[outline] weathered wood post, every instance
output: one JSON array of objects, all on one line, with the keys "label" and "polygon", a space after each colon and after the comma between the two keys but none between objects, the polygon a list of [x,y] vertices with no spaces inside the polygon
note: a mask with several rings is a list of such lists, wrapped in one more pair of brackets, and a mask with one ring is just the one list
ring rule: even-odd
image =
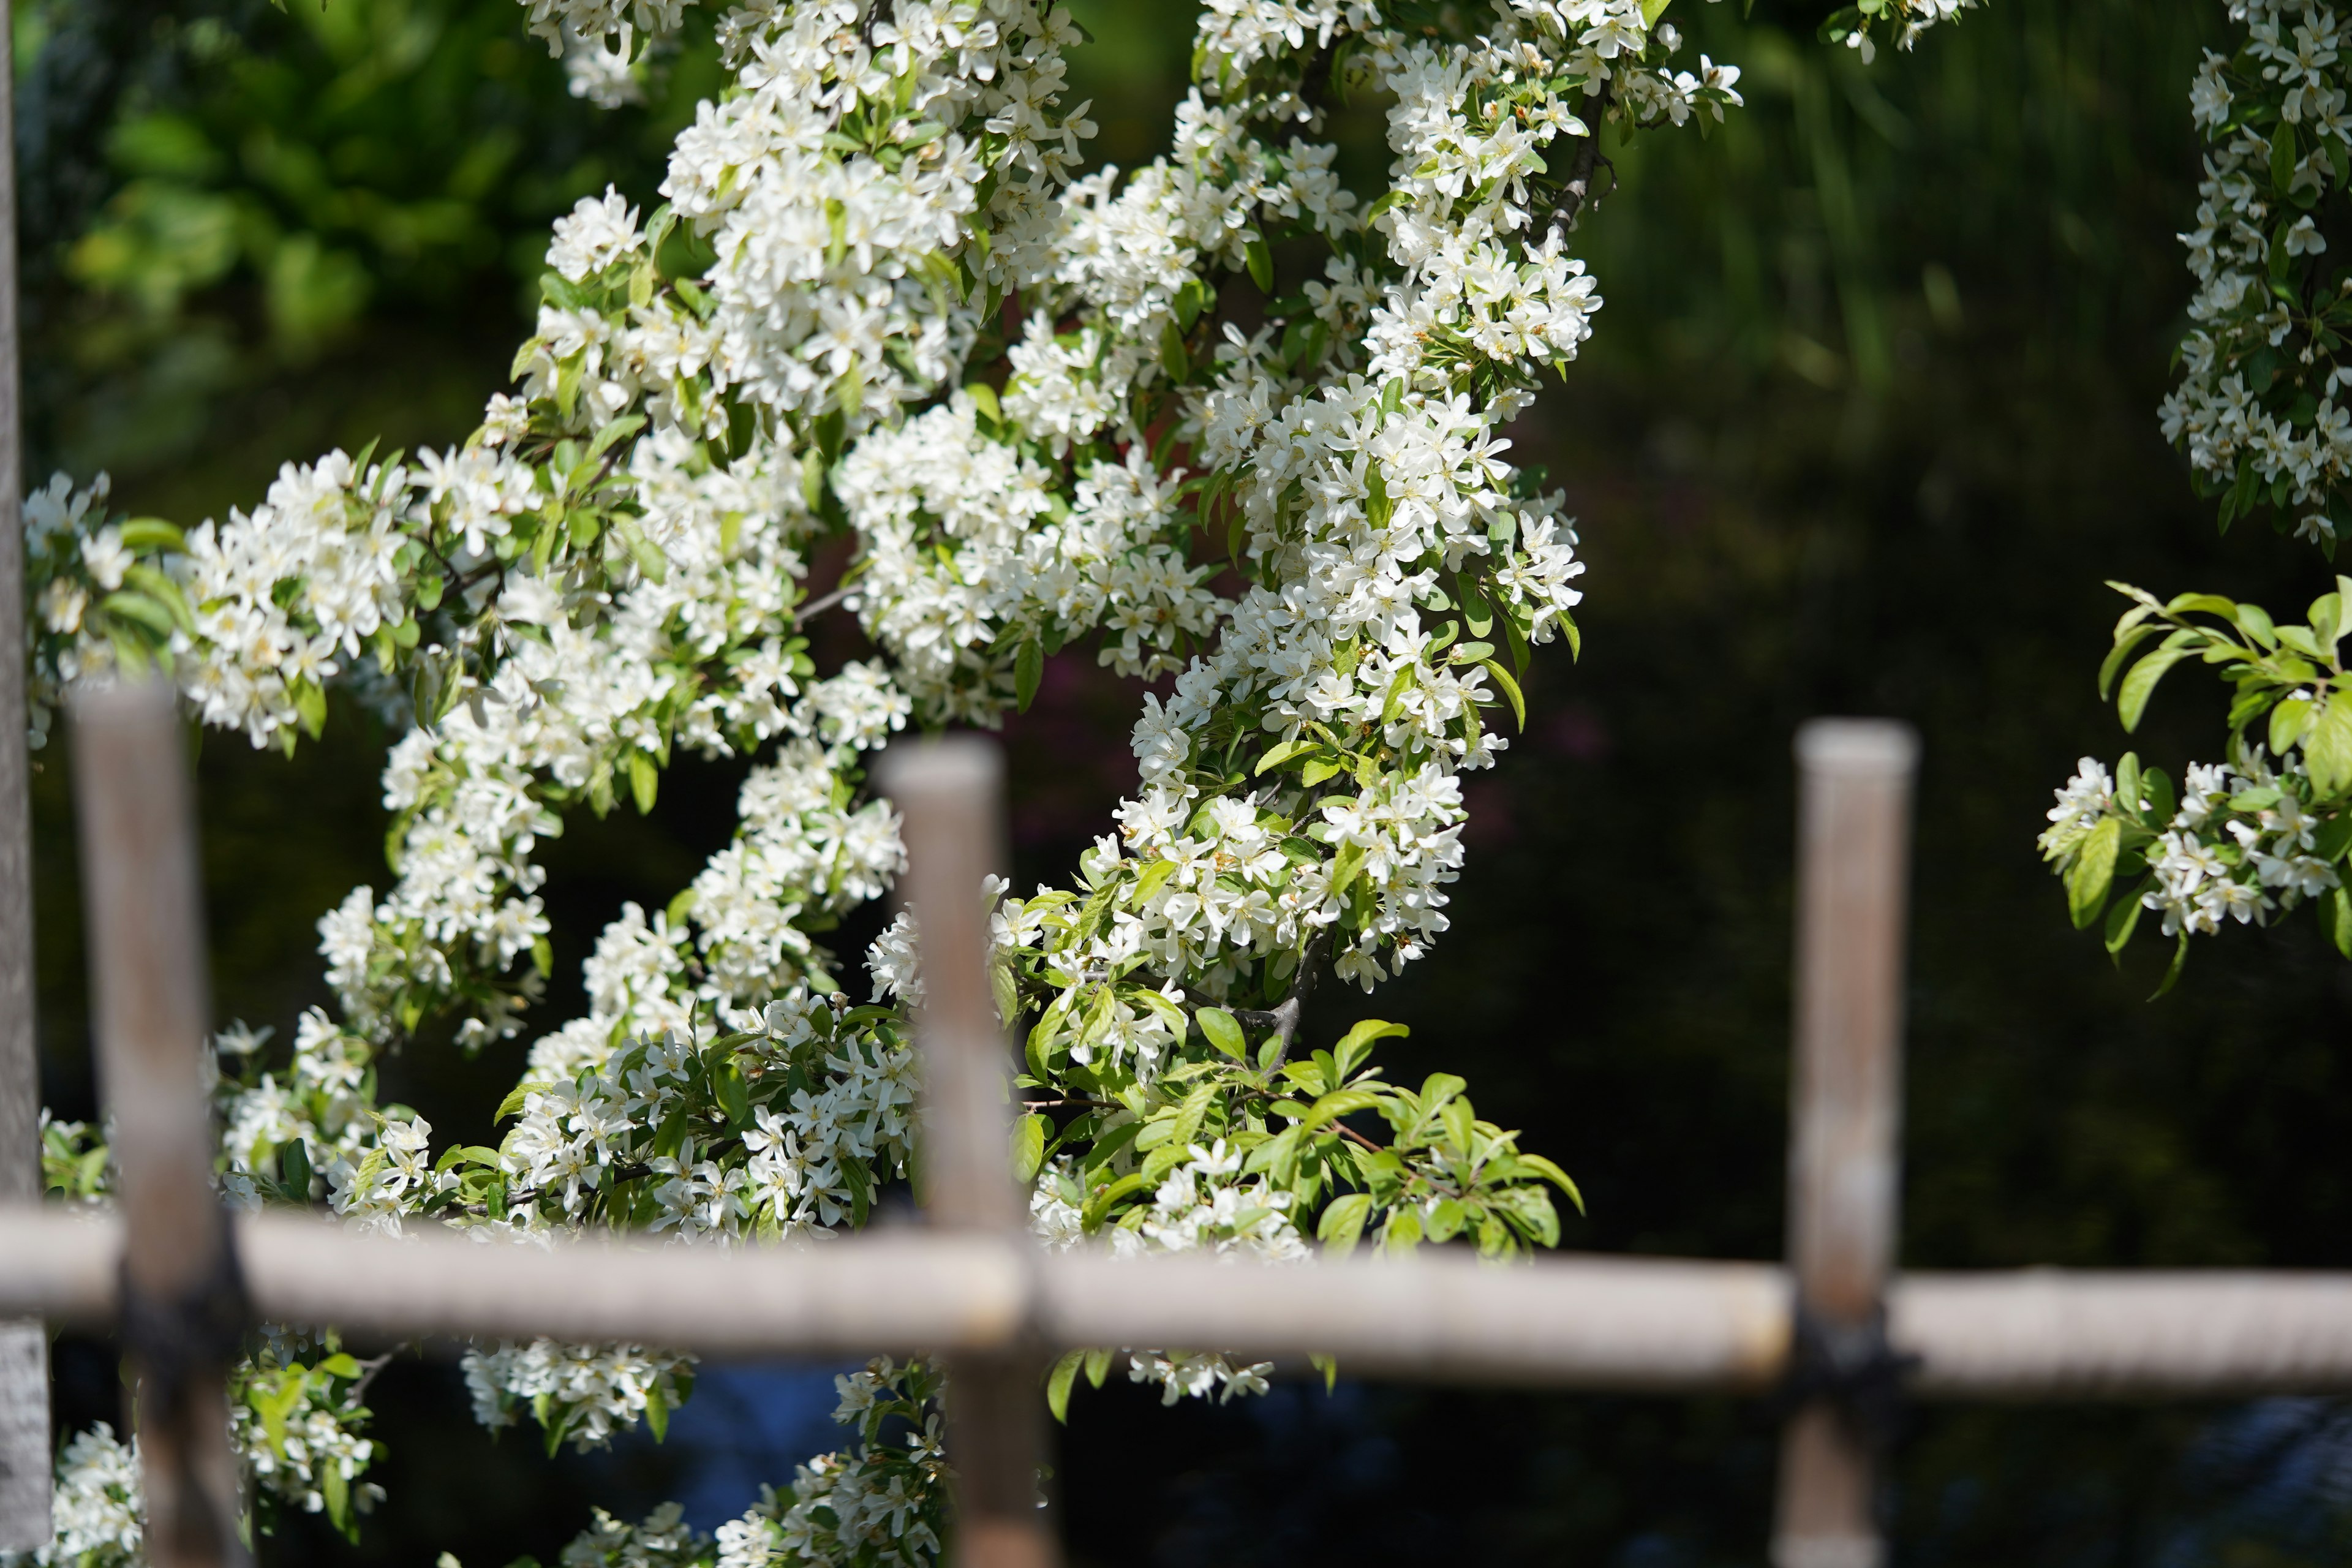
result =
[{"label": "weathered wood post", "polygon": [[171,687],[159,681],[79,689],[70,698],[76,790],[100,1086],[112,1121],[124,1229],[121,1319],[125,1346],[136,1372],[135,1400],[147,1517],[146,1549],[152,1568],[230,1568],[247,1560],[238,1538],[237,1468],[230,1447],[225,1383],[243,1324],[243,1300],[230,1235],[212,1182],[215,1142],[202,1075],[208,1004],[201,934],[197,857],[184,739]]},{"label": "weathered wood post", "polygon": [[[1903,959],[1911,793],[1918,743],[1909,727],[1888,721],[1824,720],[1806,723],[1795,742],[1801,784],[1794,1058],[1788,1240],[1800,1310],[1798,1369],[1842,1377],[1885,1371],[1883,1297],[1895,1253],[1898,1209]],[[1790,1415],[1784,1436],[1773,1557],[1778,1568],[1878,1568],[1885,1552],[1875,1516],[1873,1454],[1850,1402],[1815,1396]]]},{"label": "weathered wood post", "polygon": [[[20,509],[23,490],[20,441],[11,6],[0,0],[0,1202],[37,1201],[41,1194],[38,1135],[39,1087],[36,1047],[26,735],[25,595]],[[50,1429],[46,1329],[38,1321],[0,1321],[0,1551],[26,1551],[50,1542]]]},{"label": "weathered wood post", "polygon": [[[917,921],[924,995],[915,1016],[925,1065],[919,1173],[921,1199],[934,1225],[1025,1237],[1026,1205],[1011,1174],[1011,1052],[995,1008],[987,961],[989,913],[982,893],[984,878],[1002,864],[1002,763],[995,747],[976,737],[950,737],[895,746],[881,762],[880,786],[903,814],[902,834],[909,859],[901,896]],[[1012,1354],[957,1357],[949,1367],[947,1454],[957,1473],[955,1558],[961,1568],[1050,1568],[1058,1552],[1037,1504],[1036,1469],[1044,1449],[1041,1363],[1017,1348]]]}]

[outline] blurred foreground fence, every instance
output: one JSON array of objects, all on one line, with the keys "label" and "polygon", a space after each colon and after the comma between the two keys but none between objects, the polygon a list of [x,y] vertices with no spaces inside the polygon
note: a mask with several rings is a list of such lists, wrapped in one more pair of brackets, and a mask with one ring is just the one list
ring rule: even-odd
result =
[{"label": "blurred foreground fence", "polygon": [[1790,1265],[1574,1256],[1497,1268],[1450,1251],[1284,1267],[1045,1252],[1028,1237],[1009,1159],[1011,1052],[991,1002],[978,884],[994,861],[1002,807],[996,752],[973,738],[909,743],[885,758],[883,785],[906,816],[908,900],[924,931],[925,1227],[865,1234],[824,1245],[723,1250],[612,1239],[505,1247],[439,1232],[394,1240],[282,1212],[226,1221],[211,1197],[212,1156],[199,1069],[205,1032],[193,826],[173,697],[162,689],[122,687],[79,694],[73,719],[104,1095],[119,1132],[120,1213],[100,1216],[0,1203],[0,1315],[120,1329],[137,1370],[152,1560],[161,1568],[241,1562],[220,1378],[247,1317],[372,1336],[478,1335],[653,1342],[711,1355],[925,1351],[947,1359],[959,1563],[1031,1568],[1057,1555],[1035,1500],[1044,1365],[1064,1349],[1111,1345],[1209,1346],[1259,1358],[1334,1354],[1352,1372],[1386,1377],[1668,1394],[1779,1393],[1790,1406],[1773,1556],[1781,1568],[1873,1568],[1885,1555],[1873,1507],[1874,1439],[1897,1400],[2145,1398],[2352,1390],[2352,1274],[2185,1272],[1892,1274],[1897,1215],[1903,922],[1914,737],[1888,722],[1818,721],[1797,740],[1802,781]]}]

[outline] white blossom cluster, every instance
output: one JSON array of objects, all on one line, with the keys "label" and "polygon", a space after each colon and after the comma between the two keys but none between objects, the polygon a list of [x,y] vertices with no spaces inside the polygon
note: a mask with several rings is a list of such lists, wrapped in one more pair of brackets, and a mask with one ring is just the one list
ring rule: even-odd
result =
[{"label": "white blossom cluster", "polygon": [[145,1562],[143,1503],[137,1444],[117,1439],[110,1424],[100,1422],[71,1437],[58,1453],[52,1504],[52,1538],[49,1544],[26,1553],[0,1552],[0,1563],[47,1568],[142,1568]]},{"label": "white blossom cluster", "polygon": [[565,1547],[558,1560],[562,1568],[698,1568],[709,1562],[708,1541],[684,1521],[682,1508],[674,1502],[661,1505],[645,1520],[634,1525],[614,1518],[603,1508],[595,1509],[591,1525]]},{"label": "white blossom cluster", "polygon": [[[864,575],[851,605],[870,635],[892,653],[899,680],[929,708],[950,717],[992,722],[1014,690],[1012,641],[1061,640],[1099,627],[1104,634],[1099,661],[1122,675],[1157,677],[1178,668],[1180,646],[1207,640],[1227,606],[1205,587],[1214,565],[1188,563],[1183,544],[1191,523],[1176,508],[1177,483],[1154,473],[1139,443],[1120,461],[1094,461],[1065,501],[1042,463],[982,434],[972,395],[962,393],[899,428],[870,435],[844,460],[834,483],[864,545]],[[1037,400],[1015,395],[1007,406],[1037,417]]]},{"label": "white blossom cluster", "polygon": [[524,1345],[506,1343],[467,1351],[461,1364],[478,1423],[492,1431],[516,1424],[519,1410],[552,1409],[562,1415],[541,1419],[549,1427],[551,1442],[567,1438],[581,1451],[607,1445],[615,1431],[636,1425],[656,1399],[673,1406],[684,1401],[675,1386],[687,1358],[631,1345],[600,1347],[562,1344],[541,1339]]},{"label": "white blossom cluster", "polygon": [[2182,235],[2196,288],[2180,353],[2181,379],[2160,408],[2164,434],[2186,452],[2202,489],[2224,496],[2222,521],[2267,504],[2276,521],[2331,551],[2352,517],[2346,487],[2352,475],[2352,365],[2339,357],[2343,329],[2352,322],[2352,281],[2329,257],[2329,231],[2352,162],[2352,118],[2347,115],[2346,44],[2336,10],[2318,0],[2231,0],[2231,16],[2247,30],[2234,57],[2208,52],[2191,90],[2192,115],[2208,142],[2194,229]]},{"label": "white blossom cluster", "polygon": [[[1151,1205],[1129,1210],[1130,1219],[1107,1232],[1111,1252],[1118,1257],[1202,1250],[1239,1259],[1286,1263],[1302,1262],[1309,1254],[1289,1215],[1295,1195],[1276,1189],[1267,1178],[1241,1179],[1241,1154],[1218,1138],[1210,1146],[1188,1145],[1186,1162],[1173,1168],[1153,1191]],[[1216,1352],[1175,1352],[1150,1349],[1129,1352],[1129,1379],[1162,1387],[1164,1404],[1217,1394],[1221,1400],[1265,1392],[1272,1363],[1243,1363]],[[1087,1245],[1080,1209],[1071,1199],[1081,1194],[1066,1165],[1042,1173],[1030,1198],[1033,1229],[1056,1251]]]},{"label": "white blossom cluster", "polygon": [[[2315,792],[2300,755],[2291,755],[2273,767],[2260,745],[2248,748],[2231,763],[2187,765],[2179,807],[2164,823],[2145,856],[2150,875],[2140,906],[2161,914],[2164,936],[2213,934],[2227,921],[2261,924],[2341,885],[2337,869],[2316,851],[2324,820],[2306,807]],[[2115,783],[2105,764],[2086,757],[2057,797],[2040,845],[2053,858],[2071,850],[2116,807]],[[2150,810],[2156,803],[2143,795],[2138,809]]]},{"label": "white blossom cluster", "polygon": [[[560,1561],[567,1568],[926,1568],[940,1553],[946,1469],[939,1415],[931,1405],[940,1386],[938,1375],[921,1363],[903,1364],[881,1357],[857,1372],[837,1377],[836,1422],[861,1428],[857,1447],[818,1456],[799,1466],[788,1497],[763,1486],[761,1501],[707,1538],[685,1525],[677,1504],[665,1504],[638,1525],[628,1525],[598,1510],[593,1524],[566,1548]],[[895,1415],[912,1429],[885,1437],[883,1422]]]},{"label": "white blossom cluster", "polygon": [[362,1479],[375,1454],[376,1444],[355,1430],[364,1415],[337,1391],[337,1380],[318,1371],[299,1368],[273,1380],[266,1373],[249,1379],[231,1404],[232,1440],[254,1485],[284,1504],[311,1514],[328,1513],[342,1523],[352,1512],[367,1512],[385,1496],[383,1487]]}]

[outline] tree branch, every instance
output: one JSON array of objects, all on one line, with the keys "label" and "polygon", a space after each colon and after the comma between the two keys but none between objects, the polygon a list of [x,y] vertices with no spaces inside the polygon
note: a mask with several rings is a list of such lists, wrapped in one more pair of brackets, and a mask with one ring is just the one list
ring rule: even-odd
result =
[{"label": "tree branch", "polygon": [[1305,1002],[1312,989],[1330,938],[1330,926],[1317,927],[1305,947],[1290,989],[1284,1001],[1270,1011],[1235,1010],[1234,1018],[1247,1026],[1275,1031],[1279,1043],[1273,1065],[1278,1066],[1286,1060],[1301,1022]]},{"label": "tree branch", "polygon": [[1579,115],[1588,124],[1588,134],[1581,141],[1570,167],[1570,176],[1552,216],[1555,226],[1572,227],[1580,213],[1590,205],[1598,205],[1590,186],[1597,168],[1607,167],[1612,190],[1615,184],[1614,164],[1600,153],[1601,132],[1612,100],[1613,84],[1603,82],[1601,91],[1588,101],[1589,115]]}]

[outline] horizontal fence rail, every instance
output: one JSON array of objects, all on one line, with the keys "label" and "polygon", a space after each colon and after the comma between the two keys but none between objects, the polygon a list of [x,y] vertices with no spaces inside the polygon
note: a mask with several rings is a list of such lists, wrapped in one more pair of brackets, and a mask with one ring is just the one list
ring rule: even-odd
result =
[{"label": "horizontal fence rail", "polygon": [[[1013,1238],[908,1231],[795,1247],[729,1248],[615,1241],[482,1242],[444,1233],[366,1237],[291,1216],[262,1214],[235,1224],[247,1284],[257,1314],[275,1322],[334,1324],[353,1334],[530,1337],[647,1342],[718,1356],[995,1351],[1023,1346],[1211,1345],[1239,1354],[1280,1359],[1328,1352],[1351,1372],[1416,1380],[1504,1383],[1607,1391],[1761,1393],[1785,1373],[1791,1334],[1790,1277],[1777,1265],[1562,1255],[1503,1268],[1445,1255],[1265,1267],[1182,1256],[1116,1261],[1096,1253],[1045,1254]],[[2159,1398],[2352,1390],[2352,1273],[2032,1270],[1897,1276],[1887,1293],[1891,1342],[1924,1360],[1907,1386],[1917,1396],[1947,1399]],[[112,1216],[0,1207],[0,1313],[100,1325],[116,1311],[121,1228]]]}]

